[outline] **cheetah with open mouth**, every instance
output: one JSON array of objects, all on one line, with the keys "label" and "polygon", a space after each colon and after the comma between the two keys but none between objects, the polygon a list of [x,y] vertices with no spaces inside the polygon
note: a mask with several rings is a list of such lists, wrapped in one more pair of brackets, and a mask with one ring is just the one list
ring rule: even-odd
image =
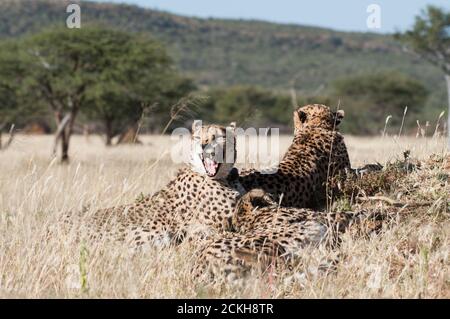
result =
[{"label": "cheetah with open mouth", "polygon": [[[279,186],[275,190],[276,194],[282,192],[287,184],[282,181],[287,175],[295,180],[293,192],[300,187],[307,189],[307,196],[315,191],[301,184],[308,180],[316,184],[321,171],[313,161],[327,159],[324,163],[329,163],[326,152],[320,152],[320,148],[334,148],[325,137],[323,146],[310,140],[317,135],[304,133],[311,130],[316,133],[316,129],[322,127],[327,137],[332,117],[336,121],[340,114],[331,112],[327,107],[315,105],[305,107],[294,112],[295,132],[294,141],[280,165],[280,173],[266,176],[267,180],[257,172],[239,177],[237,171],[233,166],[236,159],[236,146],[235,123],[226,128],[216,125],[201,126],[197,121],[193,124],[189,167],[180,170],[177,176],[162,189],[153,195],[145,197],[132,204],[100,210],[89,216],[82,216],[85,232],[84,237],[91,239],[103,239],[124,241],[136,247],[147,245],[162,247],[179,243],[186,239],[202,239],[231,230],[231,221],[238,199],[246,192],[240,182],[248,186],[254,177],[257,184],[269,181],[276,181],[272,186]],[[73,224],[73,215],[66,219],[69,224]],[[308,159],[309,165],[304,165],[304,159]],[[339,150],[341,145],[339,143],[334,150]],[[310,167],[310,176],[305,175]],[[321,125],[325,118],[326,125]],[[343,144],[342,139],[337,140]],[[289,178],[288,183],[293,181]]]},{"label": "cheetah with open mouth", "polygon": [[239,201],[232,218],[231,232],[208,240],[200,249],[194,272],[197,277],[229,273],[234,275],[247,271],[252,264],[258,263],[265,268],[269,262],[284,260],[290,261],[306,246],[316,246],[322,243],[334,245],[339,240],[339,234],[346,230],[350,224],[366,217],[367,212],[351,213],[332,213],[316,209],[323,207],[330,195],[327,184],[331,178],[346,171],[351,166],[347,150],[342,136],[336,129],[344,117],[344,111],[332,112],[328,106],[315,104],[302,107],[293,112],[295,129],[293,141],[274,174],[265,174],[255,170],[243,171],[238,179],[248,192]]},{"label": "cheetah with open mouth", "polygon": [[161,247],[177,244],[186,239],[201,239],[213,233],[221,232],[228,228],[237,201],[244,191],[238,181],[238,173],[234,166],[236,156],[235,123],[231,123],[228,127],[216,125],[202,125],[195,121],[192,128],[190,159],[188,167],[181,168],[176,177],[167,184],[164,188],[152,195],[143,197],[134,203],[100,210],[90,214],[82,211],[78,214],[68,213],[63,218],[63,223],[71,228],[77,223],[81,230],[81,237],[90,240],[101,239],[111,241],[124,241],[132,247],[140,247],[146,245]]}]

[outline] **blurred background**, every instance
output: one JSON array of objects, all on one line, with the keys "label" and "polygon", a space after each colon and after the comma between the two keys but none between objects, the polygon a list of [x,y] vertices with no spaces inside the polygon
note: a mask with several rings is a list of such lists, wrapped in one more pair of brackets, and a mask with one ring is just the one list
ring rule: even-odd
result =
[{"label": "blurred background", "polygon": [[[220,3],[209,1],[132,1],[1,0],[0,5],[0,129],[4,134],[13,129],[17,132],[31,134],[56,134],[61,141],[63,160],[72,134],[102,134],[106,145],[138,141],[137,133],[167,134],[175,127],[189,125],[195,119],[225,124],[235,119],[241,127],[279,127],[282,132],[290,133],[292,112],[295,107],[310,103],[322,103],[345,110],[347,116],[341,129],[346,133],[357,135],[399,134],[412,135],[445,134],[448,103],[447,90],[450,85],[450,4],[447,0],[381,1],[350,1],[335,3],[328,1],[305,2],[289,0],[275,1],[229,1]],[[70,4],[79,4],[80,22]]]}]

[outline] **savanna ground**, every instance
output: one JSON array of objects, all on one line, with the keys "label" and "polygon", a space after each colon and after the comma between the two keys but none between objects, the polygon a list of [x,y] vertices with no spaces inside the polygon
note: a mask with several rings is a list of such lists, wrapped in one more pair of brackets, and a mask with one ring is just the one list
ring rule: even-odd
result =
[{"label": "savanna ground", "polygon": [[[18,135],[9,149],[0,152],[0,297],[63,297],[100,298],[104,297],[187,298],[218,297],[271,298],[330,298],[334,297],[361,298],[379,297],[398,298],[450,298],[450,292],[450,207],[450,170],[446,170],[444,161],[440,161],[446,149],[445,140],[440,138],[367,138],[345,137],[353,167],[378,161],[382,164],[402,158],[403,150],[411,149],[411,157],[426,161],[432,153],[438,154],[437,165],[424,165],[420,170],[409,172],[401,177],[383,179],[379,192],[384,196],[401,203],[400,208],[385,201],[375,201],[368,203],[374,208],[389,210],[395,207],[396,211],[380,232],[364,238],[346,234],[339,249],[317,248],[305,249],[302,260],[294,274],[285,272],[280,275],[251,276],[240,286],[233,286],[223,282],[205,285],[192,281],[189,265],[194,257],[193,250],[184,245],[175,248],[134,253],[116,243],[80,243],[64,235],[44,241],[42,235],[62,212],[80,210],[87,205],[93,210],[133,201],[140,195],[154,192],[164,186],[179,168],[170,159],[171,137],[142,136],[143,145],[106,148],[99,136],[73,137],[71,151],[72,159],[70,165],[61,165],[50,157],[53,140],[52,136],[28,136]],[[339,259],[332,271],[320,271],[322,264],[329,258]],[[281,137],[281,154],[290,143],[290,137]]]}]

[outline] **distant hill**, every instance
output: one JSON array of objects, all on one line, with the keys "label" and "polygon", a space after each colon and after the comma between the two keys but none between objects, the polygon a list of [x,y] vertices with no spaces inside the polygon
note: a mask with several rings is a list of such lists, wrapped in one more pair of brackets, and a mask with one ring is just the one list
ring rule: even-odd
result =
[{"label": "distant hill", "polygon": [[[391,36],[361,33],[338,32],[326,29],[294,25],[277,24],[259,21],[208,19],[191,18],[129,5],[107,4],[81,1],[82,24],[96,23],[134,32],[149,32],[164,43],[182,71],[193,78],[199,85],[210,86],[241,84],[253,84],[279,90],[288,90],[293,84],[301,93],[310,94],[326,91],[333,80],[346,76],[372,72],[379,70],[398,70],[422,81],[432,93],[434,103],[445,105],[445,89],[440,71],[436,68],[416,58],[404,54],[400,46]],[[15,37],[35,32],[53,25],[63,26],[68,15],[65,11],[66,5],[75,1],[55,0],[1,0],[0,5],[0,38]]]}]

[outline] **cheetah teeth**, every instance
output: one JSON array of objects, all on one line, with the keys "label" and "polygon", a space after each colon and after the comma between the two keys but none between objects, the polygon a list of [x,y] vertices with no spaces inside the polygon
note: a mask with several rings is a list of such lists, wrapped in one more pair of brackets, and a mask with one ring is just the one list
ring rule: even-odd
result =
[{"label": "cheetah teeth", "polygon": [[206,170],[208,174],[208,175],[213,176],[217,173],[217,171],[219,164],[215,161],[209,158],[205,158],[204,161],[204,165]]}]

